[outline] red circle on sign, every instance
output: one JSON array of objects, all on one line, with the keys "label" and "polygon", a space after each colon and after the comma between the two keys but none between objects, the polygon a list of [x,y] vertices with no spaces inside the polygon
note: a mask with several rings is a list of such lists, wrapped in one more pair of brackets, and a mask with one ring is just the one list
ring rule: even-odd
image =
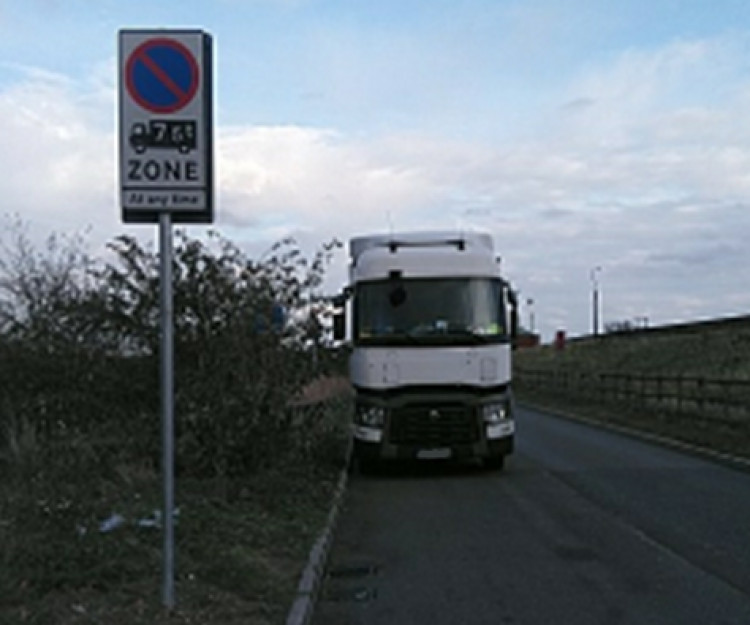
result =
[{"label": "red circle on sign", "polygon": [[[125,80],[128,93],[138,105],[150,112],[167,114],[179,111],[192,101],[198,89],[200,73],[198,63],[189,49],[181,43],[175,40],[167,38],[158,38],[145,41],[132,51],[128,59],[125,70]],[[165,48],[177,53],[187,65],[189,74],[189,80],[187,85],[179,85],[165,68],[159,66],[152,58],[148,56],[148,52],[160,48]],[[143,64],[156,80],[174,96],[174,101],[167,104],[157,104],[144,95],[136,83],[135,74],[137,63]]]}]

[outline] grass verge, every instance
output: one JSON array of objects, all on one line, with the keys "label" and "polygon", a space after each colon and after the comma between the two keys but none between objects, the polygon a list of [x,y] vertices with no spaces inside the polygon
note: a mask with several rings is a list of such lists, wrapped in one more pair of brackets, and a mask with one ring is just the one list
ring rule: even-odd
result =
[{"label": "grass verge", "polygon": [[750,423],[740,421],[728,423],[698,418],[694,415],[638,409],[622,404],[602,403],[587,399],[571,397],[560,394],[524,391],[517,391],[518,402],[524,403],[552,411],[563,411],[603,423],[621,426],[720,453],[750,459]]},{"label": "grass verge", "polygon": [[[67,441],[52,448],[30,438],[0,457],[4,477],[0,490],[0,623],[73,625],[95,623],[139,625],[182,624],[219,625],[284,623],[310,548],[325,523],[340,472],[345,446],[340,431],[332,427],[321,454],[311,453],[305,461],[289,462],[248,476],[205,479],[178,476],[176,502],[180,509],[176,529],[176,583],[177,609],[169,613],[162,607],[162,532],[152,525],[161,506],[161,476],[146,463],[109,461],[97,454],[87,441]],[[104,528],[108,519],[115,528]]]}]

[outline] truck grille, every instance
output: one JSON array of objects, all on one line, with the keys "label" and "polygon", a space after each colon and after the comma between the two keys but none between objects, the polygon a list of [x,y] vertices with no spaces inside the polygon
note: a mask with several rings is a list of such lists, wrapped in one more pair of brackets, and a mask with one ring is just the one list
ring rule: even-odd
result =
[{"label": "truck grille", "polygon": [[473,410],[465,406],[449,405],[419,405],[394,409],[392,416],[390,434],[390,440],[395,444],[412,445],[430,448],[475,443],[479,438],[477,425]]}]

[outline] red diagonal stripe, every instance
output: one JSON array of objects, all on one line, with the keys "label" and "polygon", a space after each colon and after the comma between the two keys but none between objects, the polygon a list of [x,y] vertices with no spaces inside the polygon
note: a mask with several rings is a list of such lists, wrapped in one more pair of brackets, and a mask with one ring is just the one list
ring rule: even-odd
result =
[{"label": "red diagonal stripe", "polygon": [[169,75],[165,72],[147,55],[145,51],[142,51],[137,57],[156,77],[166,88],[176,96],[179,101],[186,97],[186,93],[171,79]]}]

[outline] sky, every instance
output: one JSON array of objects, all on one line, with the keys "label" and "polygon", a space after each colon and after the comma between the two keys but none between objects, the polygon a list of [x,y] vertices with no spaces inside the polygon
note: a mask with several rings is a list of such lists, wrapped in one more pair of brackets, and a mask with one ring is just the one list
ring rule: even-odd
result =
[{"label": "sky", "polygon": [[[0,0],[0,217],[19,216],[39,241],[51,233],[85,233],[94,255],[118,234],[129,233],[151,243],[156,237],[156,226],[122,224],[118,189],[118,30],[128,28],[201,28],[212,35],[215,53],[216,229],[256,257],[281,238],[293,235],[307,251],[332,238],[401,230],[441,229],[484,230],[492,233],[506,275],[521,293],[522,321],[550,341],[558,329],[572,336],[591,333],[593,284],[601,294],[601,324],[647,319],[650,326],[750,313],[750,4],[744,0],[513,0],[128,0]],[[346,248],[333,260],[324,289],[333,294],[346,283]],[[207,228],[194,226],[188,232],[200,238]]]}]

